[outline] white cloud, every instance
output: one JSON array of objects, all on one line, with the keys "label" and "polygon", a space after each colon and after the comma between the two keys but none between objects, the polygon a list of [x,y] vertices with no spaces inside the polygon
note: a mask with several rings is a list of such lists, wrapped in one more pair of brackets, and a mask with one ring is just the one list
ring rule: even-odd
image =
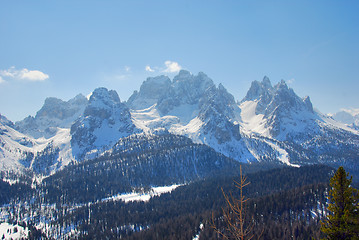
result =
[{"label": "white cloud", "polygon": [[290,79],[286,81],[288,85],[289,84],[293,84],[295,81],[295,80],[293,77],[292,79]]},{"label": "white cloud", "polygon": [[0,75],[0,84],[5,82],[5,81]]},{"label": "white cloud", "polygon": [[36,81],[43,81],[49,78],[49,75],[46,74],[40,71],[36,70],[29,70],[25,68],[20,71],[20,78],[25,80]]},{"label": "white cloud", "polygon": [[15,78],[15,77],[17,70],[16,71],[15,67],[11,66],[13,67],[8,68],[10,69],[4,70],[0,70],[0,74],[2,77],[6,77]]},{"label": "white cloud", "polygon": [[124,67],[126,72],[128,72],[132,69],[128,66],[126,66]]},{"label": "white cloud", "polygon": [[166,68],[163,72],[173,73],[174,72],[178,72],[183,68],[176,62],[171,61],[167,61],[165,62]]},{"label": "white cloud", "polygon": [[156,70],[152,69],[148,64],[145,68],[146,71],[150,72],[154,72]]},{"label": "white cloud", "polygon": [[170,61],[169,60],[164,62],[165,68],[161,67],[156,67],[158,66],[152,67],[148,65],[145,66],[145,70],[148,72],[154,72],[158,71],[168,73],[174,73],[178,72],[182,69],[182,65],[181,67],[178,62]]},{"label": "white cloud", "polygon": [[14,67],[10,67],[9,69],[5,70],[0,70],[0,77],[10,78],[18,80],[35,81],[43,81],[49,78],[49,75],[37,70],[29,70],[25,68],[18,70]]}]

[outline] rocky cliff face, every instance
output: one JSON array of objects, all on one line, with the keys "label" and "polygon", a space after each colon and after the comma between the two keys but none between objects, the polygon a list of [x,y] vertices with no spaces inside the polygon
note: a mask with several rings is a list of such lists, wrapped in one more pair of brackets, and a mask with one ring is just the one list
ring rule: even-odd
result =
[{"label": "rocky cliff face", "polygon": [[129,107],[136,110],[141,109],[145,109],[150,107],[153,105],[158,103],[158,101],[169,93],[171,89],[171,80],[166,76],[157,76],[159,77],[147,78],[140,87],[140,91],[135,91],[129,99],[128,98],[127,104]]},{"label": "rocky cliff face", "polygon": [[200,73],[196,76],[185,70],[181,70],[178,75],[174,77],[172,82],[167,76],[161,76],[153,78],[148,78],[141,86],[139,92],[135,92],[129,99],[127,103],[130,108],[135,110],[147,108],[155,104],[162,115],[165,115],[175,108],[181,105],[193,105],[198,103],[208,88],[214,87],[214,82],[203,73]]},{"label": "rocky cliff face", "polygon": [[318,117],[314,112],[311,101],[309,97],[301,98],[294,93],[293,89],[289,88],[286,83],[282,81],[273,87],[270,81],[266,76],[262,82],[254,81],[245,98],[241,102],[256,102],[255,113],[257,115],[263,115],[263,117],[266,121],[265,126],[269,131],[270,136],[283,140],[290,136],[292,137],[299,132],[311,131],[318,131],[315,121]]},{"label": "rocky cliff face", "polygon": [[0,124],[6,126],[8,126],[14,128],[14,123],[6,118],[5,116],[0,114]]},{"label": "rocky cliff face", "polygon": [[250,88],[247,93],[245,97],[243,98],[242,102],[249,101],[257,101],[256,114],[260,114],[264,112],[268,105],[270,103],[274,93],[274,89],[268,77],[265,76],[262,81],[262,82],[257,81],[253,81]]},{"label": "rocky cliff face", "polygon": [[196,76],[191,74],[187,71],[181,70],[178,75],[174,77],[171,89],[163,96],[159,99],[158,104],[158,108],[162,114],[166,114],[172,110],[176,107],[187,104],[190,105],[198,104],[201,99],[209,89],[214,87],[214,83],[208,76],[203,73],[200,73]]},{"label": "rocky cliff face", "polygon": [[43,137],[48,138],[55,136],[59,128],[68,128],[72,125],[74,121],[82,115],[86,106],[87,106],[88,102],[87,98],[80,94],[73,98],[68,101],[64,101],[56,98],[51,97],[46,99],[44,104],[42,108],[38,111],[35,117],[30,116],[21,121],[17,122],[15,125],[15,129],[23,133],[31,136],[37,138]]},{"label": "rocky cliff face", "polygon": [[131,120],[131,116],[129,110],[125,104],[121,103],[119,96],[114,90],[108,90],[105,88],[99,88],[94,90],[89,100],[87,107],[85,108],[83,116],[78,119],[71,127],[71,135],[72,137],[71,142],[73,154],[77,159],[90,158],[108,149],[120,139],[136,132],[137,130]]},{"label": "rocky cliff face", "polygon": [[318,112],[314,111],[309,97],[302,98],[298,97],[292,89],[288,87],[283,80],[273,87],[268,78],[265,77],[262,82],[253,82],[251,87],[246,96],[241,102],[242,118],[241,124],[246,135],[246,141],[249,149],[257,159],[277,159],[286,164],[299,166],[304,164],[323,163],[334,166],[344,165],[353,171],[358,173],[358,169],[354,167],[357,163],[356,157],[359,153],[354,150],[359,142],[359,136],[357,131],[350,129],[344,125],[334,121]]},{"label": "rocky cliff face", "polygon": [[[168,78],[162,77],[148,79],[143,83],[139,92],[134,94],[127,103],[132,109],[136,109],[132,113],[136,123],[140,128],[153,130],[157,129],[164,128],[173,133],[187,136],[196,142],[206,144],[226,155],[237,159],[241,159],[239,152],[244,148],[241,139],[240,129],[237,118],[241,112],[232,96],[221,84],[217,87],[209,77],[203,73],[194,75],[187,71],[181,70],[178,75],[174,77],[172,83]],[[151,87],[151,83],[162,90],[157,92]],[[141,109],[141,107],[148,107],[152,104],[151,110]],[[142,105],[145,101],[149,105]],[[152,99],[148,96],[156,96]]]},{"label": "rocky cliff face", "polygon": [[239,124],[235,122],[236,112],[239,110],[232,95],[228,93],[226,89],[220,84],[217,89],[214,85],[213,87],[207,89],[203,96],[200,100],[199,108],[200,108],[199,116],[198,116],[201,121],[204,122],[203,129],[205,135],[213,135],[217,139],[219,144],[231,141],[232,139],[238,141],[241,139],[239,128]]}]

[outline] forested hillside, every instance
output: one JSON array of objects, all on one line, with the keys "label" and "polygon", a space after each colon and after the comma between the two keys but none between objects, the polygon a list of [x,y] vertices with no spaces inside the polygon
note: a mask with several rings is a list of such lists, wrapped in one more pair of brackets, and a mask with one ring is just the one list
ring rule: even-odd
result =
[{"label": "forested hillside", "polygon": [[[121,238],[136,239],[190,239],[199,233],[200,239],[217,239],[217,235],[212,231],[212,214],[214,214],[214,223],[219,227],[224,224],[221,219],[221,209],[225,204],[221,189],[234,195],[238,195],[238,190],[234,186],[234,182],[239,176],[223,176],[194,182],[183,186],[170,193],[155,197],[147,202],[138,202],[106,201],[83,206],[59,218],[56,222],[56,226],[76,226],[76,236],[80,239],[104,238],[117,239]],[[333,170],[324,166],[309,166],[300,168],[282,168],[248,174],[248,179],[251,183],[245,190],[245,194],[252,199],[248,203],[248,215],[253,217],[256,225],[255,232],[258,236],[263,229],[262,239],[286,239],[290,236],[296,236],[292,239],[306,239],[310,236],[319,236],[318,222],[325,211],[328,182]]]}]

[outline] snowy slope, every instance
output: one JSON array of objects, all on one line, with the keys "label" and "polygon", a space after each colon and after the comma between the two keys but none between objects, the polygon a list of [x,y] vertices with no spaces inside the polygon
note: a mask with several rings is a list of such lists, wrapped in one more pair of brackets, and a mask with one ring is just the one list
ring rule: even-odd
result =
[{"label": "snowy slope", "polygon": [[25,168],[20,162],[21,159],[25,159],[29,153],[31,153],[34,151],[33,148],[36,147],[36,143],[30,138],[16,131],[8,126],[0,124],[0,167],[2,171],[11,171],[20,172]]},{"label": "snowy slope", "polygon": [[266,126],[266,122],[264,118],[264,114],[256,114],[256,110],[258,102],[256,101],[245,101],[240,104],[239,107],[241,110],[241,132],[247,135],[255,134],[267,137],[270,135],[269,130]]},{"label": "snowy slope", "polygon": [[[27,168],[35,170],[36,173],[43,174],[48,174],[55,171],[60,168],[69,164],[69,162],[73,161],[72,152],[70,144],[70,129],[59,129],[57,134],[53,137],[48,139],[42,138],[35,139],[25,135],[8,126],[0,124],[0,142],[1,146],[0,151],[0,169],[3,171],[8,171],[20,174]],[[51,160],[51,156],[56,152],[56,158]]]}]

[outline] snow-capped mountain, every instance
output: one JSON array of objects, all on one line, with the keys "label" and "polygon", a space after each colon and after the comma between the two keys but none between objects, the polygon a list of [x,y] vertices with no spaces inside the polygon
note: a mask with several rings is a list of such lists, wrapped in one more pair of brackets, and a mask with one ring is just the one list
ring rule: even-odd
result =
[{"label": "snow-capped mountain", "polygon": [[138,132],[131,120],[131,116],[128,109],[120,100],[116,92],[108,90],[104,88],[99,88],[94,90],[89,100],[80,94],[67,102],[54,98],[47,98],[41,110],[37,112],[35,117],[30,116],[21,121],[14,124],[1,115],[0,128],[1,152],[0,159],[3,167],[0,166],[2,170],[19,172],[20,173],[25,169],[29,169],[38,174],[49,175],[66,166],[71,162],[92,158],[113,146],[118,140],[131,134]]},{"label": "snow-capped mountain", "polygon": [[0,124],[4,126],[8,126],[14,128],[14,123],[6,118],[6,117],[0,114]]},{"label": "snow-capped mountain", "polygon": [[20,173],[27,169],[31,169],[34,173],[47,175],[55,172],[62,167],[67,165],[75,159],[72,153],[71,142],[70,127],[77,118],[83,113],[88,101],[83,95],[79,95],[66,102],[56,98],[47,98],[42,108],[37,113],[35,117],[30,116],[14,124],[7,120],[2,116],[0,137],[2,142],[0,161],[4,163],[2,170],[19,172]]},{"label": "snow-capped mountain", "polygon": [[14,124],[10,121],[4,116],[0,114],[0,169],[5,172],[10,171],[20,172],[26,168],[17,160],[25,158],[28,152],[34,145],[33,141],[29,138],[13,129]]},{"label": "snow-capped mountain", "polygon": [[285,140],[289,137],[293,137],[297,134],[308,132],[318,131],[315,121],[318,117],[314,111],[309,96],[302,99],[297,96],[292,89],[288,87],[284,81],[282,81],[273,87],[270,81],[266,76],[262,82],[254,81],[246,96],[241,102],[242,115],[241,115],[243,123],[242,125],[244,129],[250,132],[255,132],[263,136],[275,138],[279,140]]},{"label": "snow-capped mountain", "polygon": [[[54,98],[47,98],[43,107],[37,113],[35,117],[29,117],[15,124],[1,116],[0,153],[1,169],[30,170],[38,174],[49,175],[64,167],[71,162],[79,162],[114,152],[124,138],[131,136],[154,134],[161,132],[186,137],[196,144],[204,144],[225,156],[241,162],[267,161],[296,166],[305,164],[320,163],[335,165],[343,164],[356,171],[359,152],[359,132],[352,128],[314,110],[309,97],[301,98],[282,81],[273,86],[266,76],[261,82],[254,81],[245,97],[238,103],[222,84],[216,85],[204,72],[194,75],[187,71],[182,70],[172,80],[166,76],[148,78],[126,103],[121,101],[116,91],[103,88],[95,89],[89,100],[80,94],[67,102]],[[133,150],[134,146],[128,147]]]},{"label": "snow-capped mountain", "polygon": [[330,116],[335,120],[342,123],[346,124],[351,127],[357,130],[359,130],[359,109],[342,109],[342,110],[334,114],[328,115]]},{"label": "snow-capped mountain", "polygon": [[92,158],[105,150],[109,149],[111,147],[120,139],[134,133],[138,132],[135,126],[132,122],[130,112],[126,105],[122,103],[116,91],[112,90],[108,90],[105,88],[96,88],[92,94],[82,116],[75,121],[71,128],[71,140],[72,152],[76,159],[81,160],[85,158]]},{"label": "snow-capped mountain", "polygon": [[48,139],[42,138],[36,139],[19,132],[13,128],[14,124],[9,121],[3,116],[1,116],[0,127],[0,166],[1,172],[5,172],[5,175],[20,175],[26,171],[31,170],[37,174],[43,174],[47,175],[54,172],[63,166],[65,166],[73,160],[71,152],[69,129],[59,129],[54,137]]},{"label": "snow-capped mountain", "polygon": [[51,97],[47,98],[43,106],[37,113],[35,117],[29,116],[22,121],[16,122],[15,129],[23,133],[31,136],[37,138],[43,137],[48,138],[55,136],[59,128],[69,128],[74,122],[78,118],[83,114],[84,110],[88,103],[87,98],[80,94],[68,101],[63,101],[59,99]]},{"label": "snow-capped mountain", "polygon": [[[351,129],[344,125],[333,120],[314,110],[309,98],[310,97],[300,98],[282,81],[273,87],[266,76],[262,82],[254,81],[245,98],[240,102],[241,114],[241,132],[247,136],[248,147],[253,154],[258,157],[269,156],[275,152],[276,158],[285,163],[291,165],[299,165],[311,163],[323,163],[335,166],[342,164],[347,166],[352,170],[357,171],[357,161],[359,154],[358,148],[359,140],[358,131]],[[262,147],[255,147],[258,145]]]},{"label": "snow-capped mountain", "polygon": [[[194,75],[187,71],[181,70],[178,75],[174,77],[172,82],[166,77],[148,78],[141,87],[139,92],[136,92],[132,95],[127,103],[129,107],[133,109],[131,112],[135,125],[142,130],[147,131],[152,129],[163,128],[167,129],[170,133],[187,136],[197,143],[203,143],[224,154],[225,155],[241,161],[255,160],[245,147],[245,143],[241,140],[241,136],[238,121],[240,110],[233,97],[221,84],[217,87],[209,77],[203,73]],[[154,89],[164,89],[150,94],[153,90],[151,82],[157,87]]]}]

